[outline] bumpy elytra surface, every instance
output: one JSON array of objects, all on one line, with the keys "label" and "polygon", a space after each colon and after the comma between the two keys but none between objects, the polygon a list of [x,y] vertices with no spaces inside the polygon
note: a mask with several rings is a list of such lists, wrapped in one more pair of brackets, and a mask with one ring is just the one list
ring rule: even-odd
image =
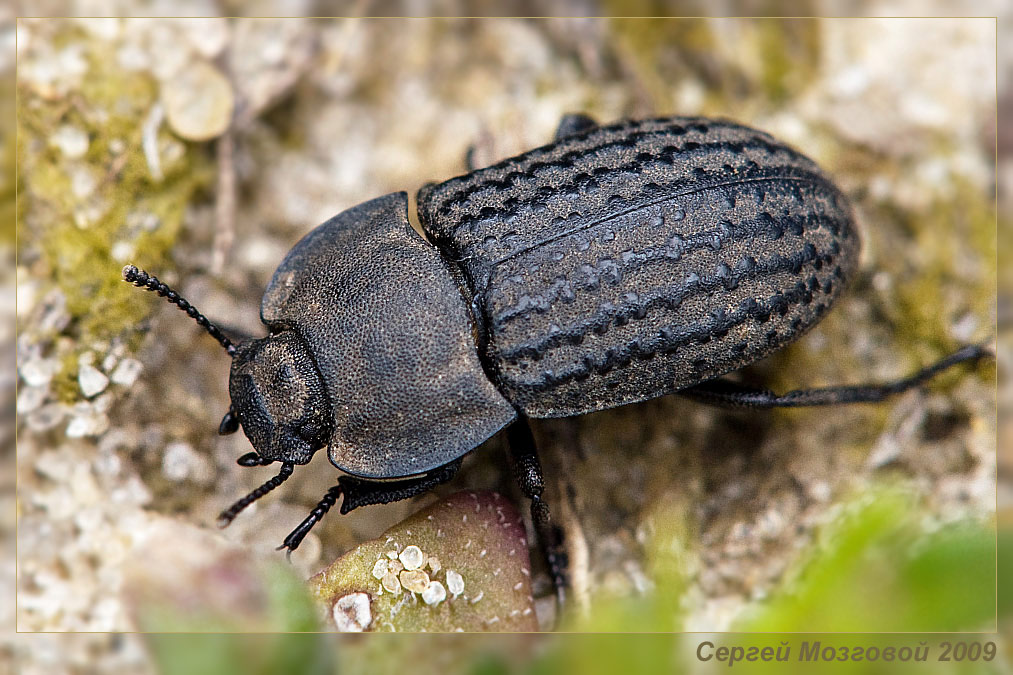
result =
[{"label": "bumpy elytra surface", "polygon": [[764,133],[726,121],[701,118],[664,118],[616,123],[582,132],[478,171],[423,189],[418,196],[421,222],[442,250],[459,264],[475,297],[473,306],[485,331],[482,342],[484,361],[500,391],[529,417],[552,417],[574,415],[653,398],[739,368],[802,336],[830,307],[856,268],[859,243],[847,201],[812,161]]}]

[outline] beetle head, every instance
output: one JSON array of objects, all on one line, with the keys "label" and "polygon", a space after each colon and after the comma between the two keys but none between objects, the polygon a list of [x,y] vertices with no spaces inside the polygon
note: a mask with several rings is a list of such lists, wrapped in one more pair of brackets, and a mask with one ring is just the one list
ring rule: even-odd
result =
[{"label": "beetle head", "polygon": [[232,363],[229,388],[232,403],[230,411],[222,425],[225,432],[231,415],[235,415],[232,425],[237,421],[259,455],[261,464],[278,461],[296,464],[308,464],[314,452],[327,444],[331,425],[331,411],[317,367],[304,341],[294,331],[284,331],[264,338],[247,341],[237,347]]},{"label": "beetle head", "polygon": [[241,426],[256,450],[239,458],[238,463],[243,466],[263,466],[277,461],[282,463],[280,472],[223,511],[219,517],[219,525],[225,527],[245,508],[284,482],[292,473],[294,465],[308,463],[314,452],[328,443],[331,431],[331,412],[317,366],[303,340],[294,332],[282,331],[261,339],[248,340],[237,346],[185,299],[155,277],[132,265],[126,265],[122,271],[124,280],[161,296],[185,312],[219,342],[233,360],[230,377],[230,394],[232,403],[219,428],[219,434],[233,433]]}]

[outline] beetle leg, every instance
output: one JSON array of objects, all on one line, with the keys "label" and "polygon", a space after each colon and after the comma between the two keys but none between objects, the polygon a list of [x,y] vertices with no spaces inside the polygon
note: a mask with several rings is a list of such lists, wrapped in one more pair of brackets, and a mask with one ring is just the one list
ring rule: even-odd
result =
[{"label": "beetle leg", "polygon": [[564,138],[597,126],[597,122],[591,116],[581,113],[568,113],[562,117],[555,133],[554,140],[558,141]]},{"label": "beetle leg", "polygon": [[341,514],[345,514],[358,507],[377,504],[386,504],[404,500],[427,492],[441,484],[450,481],[460,468],[463,460],[460,458],[446,465],[417,478],[391,481],[375,481],[347,476],[342,476],[339,481],[345,495],[340,510]]},{"label": "beetle leg", "polygon": [[678,393],[701,402],[718,406],[760,408],[816,406],[863,402],[879,402],[892,395],[906,391],[923,383],[939,373],[957,364],[993,356],[992,352],[981,345],[968,345],[935,363],[905,378],[885,383],[797,390],[781,395],[765,390],[752,389],[723,379],[717,379],[682,390]]},{"label": "beetle leg", "polygon": [[290,553],[296,549],[315,524],[323,517],[336,502],[342,493],[342,485],[338,485],[331,487],[306,518],[288,535],[277,550],[285,548]]},{"label": "beetle leg", "polygon": [[289,552],[294,551],[316,523],[320,521],[341,496],[343,496],[340,512],[343,515],[358,507],[369,505],[390,503],[404,500],[429,491],[437,486],[450,480],[458,471],[462,462],[460,458],[446,465],[417,478],[392,481],[377,481],[345,476],[340,477],[337,485],[330,489],[311,512],[285,539],[279,549],[287,548]]},{"label": "beetle leg", "polygon": [[530,499],[532,521],[544,552],[557,597],[558,610],[562,610],[565,600],[567,558],[563,544],[562,530],[553,524],[549,507],[542,497],[544,489],[544,479],[533,437],[527,419],[522,416],[507,429],[508,444],[513,465],[515,478],[523,493]]},{"label": "beetle leg", "polygon": [[466,148],[464,162],[468,172],[473,172],[480,168],[477,163],[475,155],[476,153],[476,144],[472,143]]}]

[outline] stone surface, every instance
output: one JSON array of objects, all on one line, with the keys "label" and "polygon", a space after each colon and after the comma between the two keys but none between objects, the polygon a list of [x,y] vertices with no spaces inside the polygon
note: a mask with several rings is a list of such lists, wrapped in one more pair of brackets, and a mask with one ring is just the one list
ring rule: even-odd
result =
[{"label": "stone surface", "polygon": [[[369,597],[369,611],[374,620],[369,629],[375,631],[444,632],[525,631],[537,628],[530,585],[530,563],[527,556],[527,543],[520,517],[510,502],[492,492],[461,492],[426,508],[390,529],[378,538],[360,544],[309,581],[320,604],[329,606],[352,594]],[[449,567],[444,575],[434,570],[432,575],[418,568],[423,557],[437,554]],[[345,619],[335,614],[337,620],[333,627],[343,630]],[[386,570],[379,583],[375,580],[380,570]],[[448,599],[447,587],[457,590]],[[388,566],[403,561],[404,568]]]},{"label": "stone surface", "polygon": [[96,368],[90,365],[84,365],[80,367],[78,374],[78,381],[83,395],[87,398],[91,398],[105,390],[109,382],[109,378]]},{"label": "stone surface", "polygon": [[234,94],[231,85],[221,71],[209,63],[197,60],[184,67],[174,76],[163,83],[161,93],[166,112],[166,117],[171,128],[184,139],[192,141],[205,141],[215,138],[226,130],[231,120],[234,103]]}]

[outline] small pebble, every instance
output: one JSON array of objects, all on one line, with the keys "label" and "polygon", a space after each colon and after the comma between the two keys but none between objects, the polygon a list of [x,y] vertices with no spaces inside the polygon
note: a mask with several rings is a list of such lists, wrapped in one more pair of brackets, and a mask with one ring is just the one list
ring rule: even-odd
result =
[{"label": "small pebble", "polygon": [[340,632],[362,632],[368,628],[372,620],[369,594],[362,592],[355,592],[341,597],[335,603],[332,611],[335,624]]},{"label": "small pebble", "polygon": [[416,570],[422,567],[425,557],[419,547],[415,545],[409,545],[400,553],[399,558],[401,562],[406,570]]},{"label": "small pebble", "polygon": [[94,411],[101,413],[108,413],[112,407],[114,400],[113,395],[107,391],[91,401],[91,406]]},{"label": "small pebble", "polygon": [[373,577],[377,579],[383,579],[386,574],[387,574],[388,568],[387,560],[382,558],[377,560],[371,572]]},{"label": "small pebble", "polygon": [[35,387],[40,387],[48,384],[52,378],[59,370],[60,366],[59,362],[54,359],[35,358],[28,361],[22,364],[19,369],[19,373],[27,385]]},{"label": "small pebble", "polygon": [[26,418],[26,423],[29,429],[35,432],[44,432],[56,427],[63,419],[67,410],[62,404],[56,403],[50,403],[30,413]]},{"label": "small pebble", "polygon": [[118,362],[118,355],[111,353],[106,354],[102,361],[101,366],[102,371],[108,373],[112,371],[115,367]]},{"label": "small pebble", "polygon": [[119,362],[110,377],[112,381],[116,384],[129,387],[136,381],[143,368],[142,364],[139,360],[131,358],[125,358]]},{"label": "small pebble", "polygon": [[16,405],[16,409],[18,413],[24,415],[39,408],[45,401],[48,394],[48,389],[44,387],[22,387],[18,394]]},{"label": "small pebble", "polygon": [[98,181],[92,171],[84,167],[76,167],[70,171],[71,192],[79,201],[89,197],[94,192],[98,185]]},{"label": "small pebble", "polygon": [[[42,313],[36,324],[37,331],[43,335],[55,334],[60,332],[69,324],[71,317],[66,308],[66,296],[58,289],[53,289],[43,297],[40,304]],[[59,363],[56,363],[56,368],[53,373],[59,371]]]},{"label": "small pebble", "polygon": [[399,593],[401,590],[401,584],[397,575],[388,571],[381,581],[383,588],[392,593]]},{"label": "small pebble", "polygon": [[89,145],[89,141],[88,134],[82,129],[69,125],[63,125],[56,130],[50,137],[49,141],[51,145],[57,147],[66,158],[73,159],[78,159],[84,156],[88,149]]},{"label": "small pebble", "polygon": [[111,257],[118,262],[123,263],[129,262],[130,259],[134,257],[135,251],[135,247],[133,243],[125,241],[118,241],[113,243],[110,250]]},{"label": "small pebble", "polygon": [[195,141],[207,141],[219,136],[228,128],[233,114],[234,94],[230,83],[219,69],[207,62],[199,60],[187,65],[177,74],[163,82],[161,94],[168,122],[173,131],[184,139]]},{"label": "small pebble", "polygon": [[215,58],[225,49],[229,41],[229,24],[227,19],[216,17],[194,17],[177,19],[176,23],[183,28],[183,34],[194,50],[209,59]]},{"label": "small pebble", "polygon": [[108,386],[109,378],[100,371],[91,365],[82,365],[79,370],[78,377],[78,381],[82,392],[86,398],[90,398],[102,392]]},{"label": "small pebble", "polygon": [[445,600],[447,594],[443,585],[438,581],[435,580],[430,582],[422,592],[421,596],[424,602],[428,605],[435,605]]},{"label": "small pebble", "polygon": [[462,593],[464,590],[464,584],[463,577],[457,572],[449,569],[446,574],[447,588],[455,598]]},{"label": "small pebble", "polygon": [[190,444],[182,441],[177,441],[168,444],[163,455],[162,468],[164,475],[172,481],[181,481],[193,477],[200,472],[200,458]]},{"label": "small pebble", "polygon": [[88,414],[78,414],[73,417],[67,427],[65,432],[68,437],[75,438],[98,436],[105,432],[109,426],[109,420],[107,416],[101,413],[92,412]]},{"label": "small pebble", "polygon": [[404,570],[400,572],[399,577],[400,582],[403,587],[408,590],[415,593],[421,593],[426,589],[430,582],[430,578],[423,570]]}]

